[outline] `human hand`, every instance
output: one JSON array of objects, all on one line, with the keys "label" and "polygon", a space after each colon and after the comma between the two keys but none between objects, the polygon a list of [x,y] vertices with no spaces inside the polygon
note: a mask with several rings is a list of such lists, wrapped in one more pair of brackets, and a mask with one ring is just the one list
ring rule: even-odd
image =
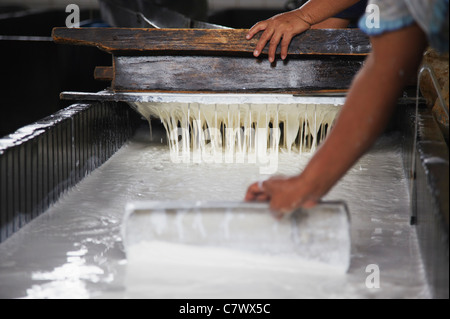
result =
[{"label": "human hand", "polygon": [[245,201],[258,201],[262,202],[266,201],[270,201],[270,208],[277,218],[281,218],[282,216],[291,212],[300,207],[309,208],[315,206],[320,199],[320,198],[313,184],[304,182],[301,176],[287,178],[281,177],[274,177],[263,182],[258,182],[249,186],[245,197]]},{"label": "human hand", "polygon": [[246,37],[247,40],[252,39],[254,35],[261,31],[264,31],[257,44],[254,51],[254,56],[257,57],[260,55],[266,44],[270,41],[269,51],[268,53],[270,62],[273,63],[275,59],[276,50],[281,40],[281,57],[283,60],[287,58],[289,44],[294,36],[310,29],[311,25],[304,20],[299,13],[297,9],[289,12],[283,13],[266,20],[256,23],[249,31]]}]

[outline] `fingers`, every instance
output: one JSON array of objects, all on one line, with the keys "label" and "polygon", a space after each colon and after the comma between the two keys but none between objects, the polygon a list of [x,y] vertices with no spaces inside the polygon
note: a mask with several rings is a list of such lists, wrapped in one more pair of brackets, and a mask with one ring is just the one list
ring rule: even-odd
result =
[{"label": "fingers", "polygon": [[[254,25],[249,31],[246,36],[246,39],[249,40],[253,38],[253,36],[261,31],[265,31],[268,25],[268,21],[261,21]],[[271,37],[268,37],[268,39],[264,40],[265,39],[264,35],[265,33],[267,37],[267,35],[266,31],[260,39],[257,44],[253,53],[256,58],[260,55],[268,40]]]},{"label": "fingers", "polygon": [[271,39],[274,33],[274,29],[272,28],[268,29],[266,29],[261,36],[255,48],[254,52],[254,56],[257,57],[260,55],[266,45]]},{"label": "fingers", "polygon": [[264,31],[255,48],[253,56],[258,57],[268,42],[270,41],[269,52],[269,61],[274,63],[277,46],[281,43],[281,57],[283,60],[287,58],[289,44],[294,36],[303,32],[309,29],[312,26],[307,22],[294,10],[294,11],[283,13],[266,20],[259,22],[252,27],[246,35],[246,39],[249,40],[253,38],[258,32]]},{"label": "fingers", "polygon": [[286,178],[276,176],[275,177],[271,177],[271,178],[267,180],[262,183],[262,189],[264,189],[267,193],[271,193],[276,190],[277,190],[278,187],[280,182],[282,183],[285,179]]},{"label": "fingers", "polygon": [[281,43],[281,59],[284,60],[287,58],[289,45],[293,37],[292,35],[284,34]]},{"label": "fingers", "polygon": [[267,201],[269,198],[268,194],[264,191],[264,190],[260,181],[249,186],[245,197],[245,201]]},{"label": "fingers", "polygon": [[265,30],[267,26],[267,22],[266,21],[262,21],[257,23],[249,30],[249,31],[246,36],[247,41],[248,40],[252,39],[254,35],[261,31]]},{"label": "fingers", "polygon": [[[270,41],[268,54],[269,56],[269,60],[272,64],[275,60],[276,50],[280,42],[283,34],[279,32],[275,33],[275,28],[262,29],[262,27],[258,27],[254,29],[259,31],[257,32],[264,30],[264,31],[259,40],[257,44],[253,53],[255,57],[259,57],[268,42]],[[253,37],[254,33],[248,33],[247,38],[250,36]],[[286,55],[287,57],[287,52]]]},{"label": "fingers", "polygon": [[280,42],[283,34],[279,32],[275,33],[276,28],[269,26],[269,22],[267,20],[258,23],[253,26],[246,35],[246,39],[248,40],[252,39],[254,35],[261,31],[264,31],[259,40],[257,44],[253,53],[255,57],[259,56],[268,42],[270,41],[269,52],[269,60],[271,63],[274,62],[277,47]]},{"label": "fingers", "polygon": [[271,212],[278,219],[292,212],[301,207],[306,208],[310,208],[316,205],[319,199],[319,198],[311,195],[309,190],[299,186],[294,178],[273,177],[268,180],[261,182],[254,183],[249,186],[245,199],[247,201],[269,202]]},{"label": "fingers", "polygon": [[279,43],[280,43],[282,37],[282,33],[276,32],[272,34],[270,41],[269,49],[268,54],[269,62],[273,63],[275,60],[276,51]]},{"label": "fingers", "polygon": [[281,201],[277,200],[277,198],[273,198],[270,202],[270,210],[273,216],[277,219],[282,219],[284,216],[289,214],[299,207],[293,206],[291,202]]},{"label": "fingers", "polygon": [[302,205],[302,207],[308,209],[313,207],[317,205],[318,201],[316,200],[306,200]]},{"label": "fingers", "polygon": [[295,187],[292,183],[292,179],[280,177],[276,177],[271,179],[264,183],[264,187],[265,191],[271,195],[270,200],[270,209],[274,215],[278,219],[283,217],[283,216],[292,212],[303,204],[303,198],[296,195],[295,191]]},{"label": "fingers", "polygon": [[280,215],[282,216],[282,215],[290,213],[296,209],[300,207],[300,203],[287,200],[283,198],[277,197],[273,197],[270,202],[270,208],[272,212],[276,212]]},{"label": "fingers", "polygon": [[252,192],[247,192],[246,196],[245,197],[245,201],[249,202],[253,201],[260,202],[265,202],[269,201],[270,197],[268,194],[261,192],[254,193]]},{"label": "fingers", "polygon": [[267,20],[256,23],[247,33],[246,38],[248,40],[252,39],[258,32],[264,31],[261,36],[256,45],[253,53],[255,57],[259,57],[268,42],[270,42],[269,46],[268,57],[271,63],[275,62],[276,50],[281,41],[282,49],[282,54],[281,56],[283,60],[287,58],[289,44],[293,37],[293,36],[283,28],[279,28],[278,24],[270,20]]},{"label": "fingers", "polygon": [[258,195],[257,195],[255,199],[255,201],[262,202],[266,202],[270,200],[270,196],[268,194],[262,193]]}]

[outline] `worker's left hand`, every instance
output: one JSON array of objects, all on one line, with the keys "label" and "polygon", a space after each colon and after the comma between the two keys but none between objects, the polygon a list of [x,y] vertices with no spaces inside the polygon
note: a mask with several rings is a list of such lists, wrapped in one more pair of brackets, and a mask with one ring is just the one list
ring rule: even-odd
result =
[{"label": "worker's left hand", "polygon": [[309,208],[315,206],[320,198],[320,197],[312,195],[316,193],[310,185],[303,183],[301,176],[296,176],[287,178],[281,177],[275,177],[265,181],[255,183],[249,186],[245,198],[246,201],[270,201],[270,209],[279,218],[291,212],[300,207]]},{"label": "worker's left hand", "polygon": [[287,58],[289,44],[294,36],[310,29],[310,25],[300,17],[297,10],[284,13],[275,16],[267,20],[259,22],[250,29],[246,37],[247,40],[252,39],[254,35],[261,31],[264,31],[257,44],[254,51],[254,56],[257,57],[260,55],[266,44],[270,41],[269,51],[268,53],[270,62],[273,63],[275,59],[276,50],[281,40],[281,57],[283,60]]}]

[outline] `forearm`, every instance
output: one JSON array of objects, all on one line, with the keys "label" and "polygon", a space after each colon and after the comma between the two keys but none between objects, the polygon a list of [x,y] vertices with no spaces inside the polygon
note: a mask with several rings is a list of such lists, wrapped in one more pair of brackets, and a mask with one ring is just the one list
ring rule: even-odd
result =
[{"label": "forearm", "polygon": [[417,74],[417,69],[422,57],[422,52],[426,45],[425,38],[421,30],[414,24],[413,26],[378,37],[372,38],[373,52],[353,82],[345,103],[337,121],[329,136],[316,153],[303,173],[299,178],[304,182],[314,183],[318,198],[324,195],[355,163],[372,145],[385,128],[397,104],[397,100],[406,84],[408,79]]},{"label": "forearm", "polygon": [[302,175],[303,182],[315,183],[317,191],[317,197],[323,196],[355,163],[372,145],[385,128],[395,106],[397,98],[401,92],[401,87],[397,84],[386,86],[385,83],[395,83],[395,80],[387,79],[385,75],[374,72],[375,66],[370,66],[371,62],[369,60],[365,67],[356,78],[354,84],[340,113],[338,119],[329,136],[317,151]]},{"label": "forearm", "polygon": [[299,17],[310,25],[314,25],[334,16],[339,13],[360,1],[361,0],[342,0],[338,1],[334,0],[311,0],[304,4],[301,8],[294,10]]},{"label": "forearm", "polygon": [[298,207],[311,207],[317,203],[374,143],[384,129],[397,103],[399,97],[408,79],[417,74],[417,69],[422,59],[423,51],[427,45],[425,35],[418,25],[414,24],[409,27],[371,38],[373,52],[353,82],[344,105],[337,121],[327,138],[317,151],[303,172],[297,176],[281,179],[270,179],[261,184],[255,183],[250,186],[246,195],[246,200],[269,200],[271,209],[282,213],[289,212]]}]

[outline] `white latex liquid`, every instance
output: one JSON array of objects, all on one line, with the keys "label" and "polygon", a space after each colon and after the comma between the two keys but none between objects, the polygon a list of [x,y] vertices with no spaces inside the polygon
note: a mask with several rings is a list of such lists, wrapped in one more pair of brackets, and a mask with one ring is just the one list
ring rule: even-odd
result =
[{"label": "white latex liquid", "polygon": [[330,104],[211,104],[189,103],[140,103],[136,102],[131,105],[150,121],[151,116],[160,119],[166,130],[172,161],[181,162],[193,161],[198,163],[203,162],[211,163],[234,162],[265,163],[268,157],[277,157],[279,149],[295,153],[310,153],[314,151],[330,130],[341,107]]},{"label": "white latex liquid", "polygon": [[346,277],[339,268],[324,264],[311,262],[293,257],[279,257],[248,253],[221,248],[192,246],[155,241],[157,242],[142,242],[133,246],[128,252],[129,262],[127,266],[127,278],[128,296],[135,298],[272,298],[306,298],[339,296],[332,289],[328,290],[323,284],[330,285],[337,285],[345,283]]},{"label": "white latex liquid", "polygon": [[[240,297],[307,298],[428,298],[429,295],[418,250],[415,229],[409,225],[409,200],[406,181],[404,177],[400,148],[401,138],[397,135],[382,137],[374,148],[359,161],[325,198],[346,201],[350,210],[352,226],[352,261],[348,274],[337,274],[329,269],[317,269],[307,272],[296,262],[212,249],[201,250],[153,242],[149,247],[140,247],[136,254],[125,255],[120,232],[126,204],[137,200],[207,200],[243,200],[248,184],[270,177],[261,173],[256,163],[173,163],[167,145],[149,142],[148,129],[134,138],[102,166],[67,193],[50,209],[0,245],[0,298],[96,298],[157,297],[161,298],[206,296],[228,298]],[[276,174],[290,175],[300,173],[311,155],[282,151],[278,155],[278,168]],[[367,266],[377,264],[381,275],[379,288],[367,287]],[[165,137],[154,134],[153,139],[158,142]]]}]

